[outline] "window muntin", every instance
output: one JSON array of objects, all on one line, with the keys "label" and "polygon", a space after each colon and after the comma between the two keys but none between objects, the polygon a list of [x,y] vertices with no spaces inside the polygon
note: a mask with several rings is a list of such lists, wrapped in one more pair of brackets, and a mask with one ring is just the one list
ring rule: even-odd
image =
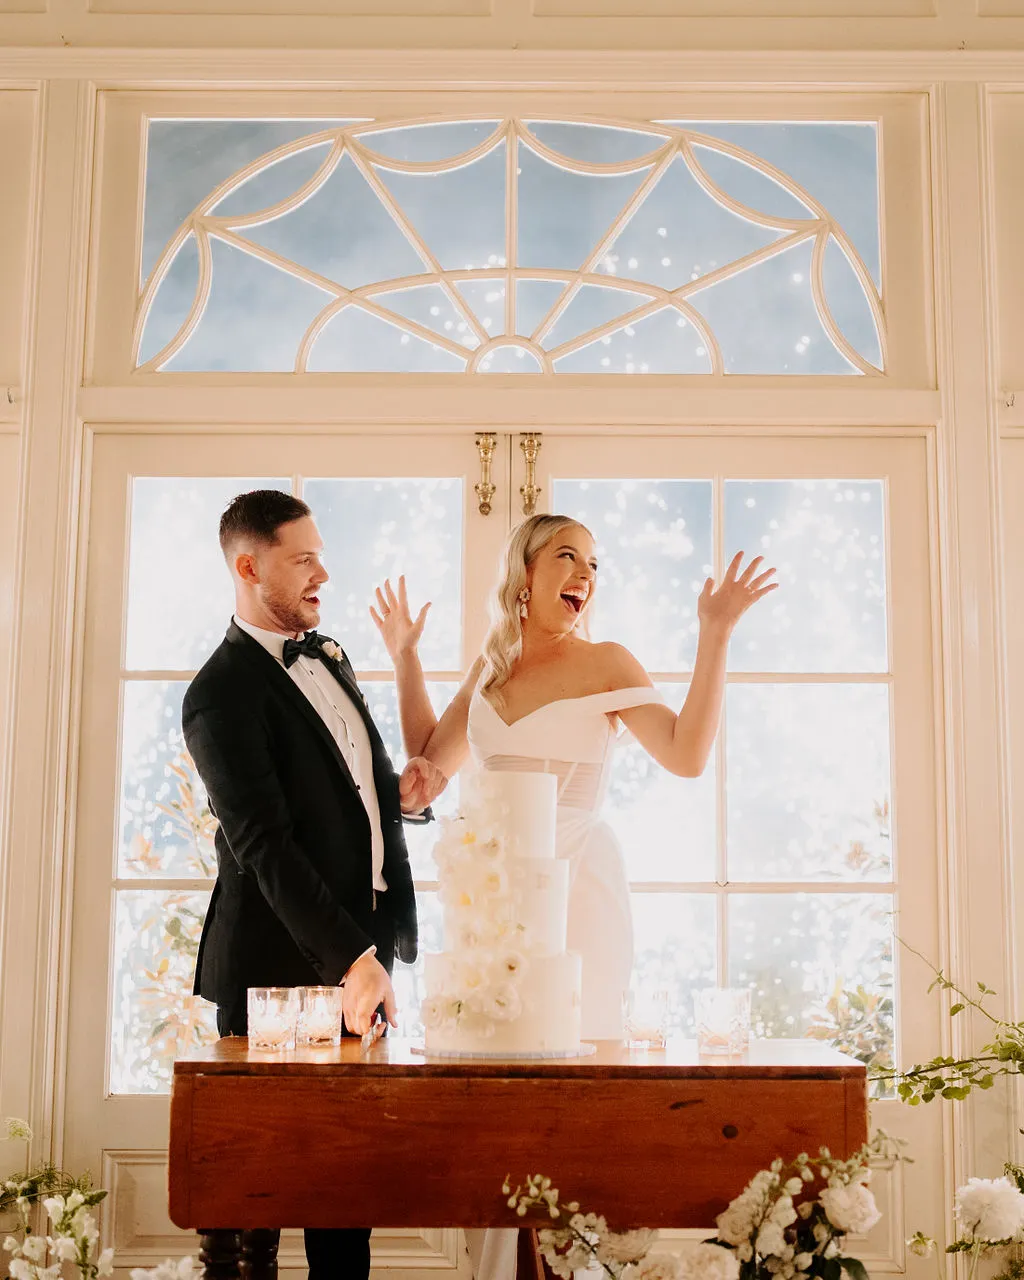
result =
[{"label": "window muntin", "polygon": [[143,372],[517,372],[880,375],[886,370],[886,335],[881,290],[877,124],[865,122],[681,122],[506,119],[407,122],[150,121],[142,264],[144,280],[135,323],[135,363]]}]

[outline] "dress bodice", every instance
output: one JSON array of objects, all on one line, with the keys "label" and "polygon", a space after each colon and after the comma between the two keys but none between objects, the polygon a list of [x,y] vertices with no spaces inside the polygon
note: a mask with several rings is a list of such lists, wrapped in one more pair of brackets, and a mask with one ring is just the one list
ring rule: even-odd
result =
[{"label": "dress bodice", "polygon": [[659,692],[648,686],[639,686],[551,701],[508,725],[489,701],[478,691],[474,692],[469,711],[467,736],[475,763],[485,769],[556,773],[559,779],[559,806],[595,812],[603,800],[608,765],[615,736],[611,715],[636,706],[662,702]]}]

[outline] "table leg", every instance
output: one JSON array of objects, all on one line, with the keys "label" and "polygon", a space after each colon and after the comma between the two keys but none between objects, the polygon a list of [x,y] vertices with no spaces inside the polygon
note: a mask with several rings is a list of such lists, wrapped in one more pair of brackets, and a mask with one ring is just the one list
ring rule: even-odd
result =
[{"label": "table leg", "polygon": [[199,1260],[203,1267],[203,1280],[238,1280],[242,1251],[242,1233],[236,1230],[223,1229],[201,1230],[199,1234]]},{"label": "table leg", "polygon": [[278,1254],[280,1231],[275,1229],[254,1229],[242,1232],[242,1259],[241,1276],[249,1280],[277,1280],[278,1272]]},{"label": "table leg", "polygon": [[549,1273],[540,1250],[538,1234],[537,1230],[529,1228],[520,1228],[518,1235],[516,1280],[548,1280]]}]

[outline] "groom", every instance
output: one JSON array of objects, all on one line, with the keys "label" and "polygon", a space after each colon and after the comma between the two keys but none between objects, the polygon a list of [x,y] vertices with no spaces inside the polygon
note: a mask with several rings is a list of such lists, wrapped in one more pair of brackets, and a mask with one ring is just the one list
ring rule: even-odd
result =
[{"label": "groom", "polygon": [[[411,761],[399,779],[362,697],[349,661],[336,643],[314,631],[320,619],[320,589],[329,577],[320,560],[323,545],[307,504],[281,491],[259,490],[237,496],[222,514],[219,539],[235,586],[235,613],[224,640],[189,686],[182,704],[183,732],[219,823],[215,839],[219,868],[198,951],[195,992],[216,1003],[220,1035],[247,1034],[246,991],[251,986],[343,985],[345,1029],[360,1036],[370,1030],[379,1009],[396,1026],[396,1004],[390,976],[395,955],[410,964],[418,951],[415,897],[401,822],[430,819],[428,805],[445,786],[444,774],[423,758]],[[369,1229],[305,1230],[310,1280],[365,1280],[369,1272]]]}]

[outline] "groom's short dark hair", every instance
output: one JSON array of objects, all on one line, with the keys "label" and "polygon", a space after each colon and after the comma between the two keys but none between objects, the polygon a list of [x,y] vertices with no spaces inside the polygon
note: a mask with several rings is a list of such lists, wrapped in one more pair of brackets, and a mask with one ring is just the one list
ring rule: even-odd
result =
[{"label": "groom's short dark hair", "polygon": [[231,500],[221,517],[219,529],[219,538],[222,551],[226,554],[241,541],[249,541],[265,546],[277,543],[277,531],[281,526],[312,514],[309,506],[302,500],[279,490],[264,489],[242,493]]}]

